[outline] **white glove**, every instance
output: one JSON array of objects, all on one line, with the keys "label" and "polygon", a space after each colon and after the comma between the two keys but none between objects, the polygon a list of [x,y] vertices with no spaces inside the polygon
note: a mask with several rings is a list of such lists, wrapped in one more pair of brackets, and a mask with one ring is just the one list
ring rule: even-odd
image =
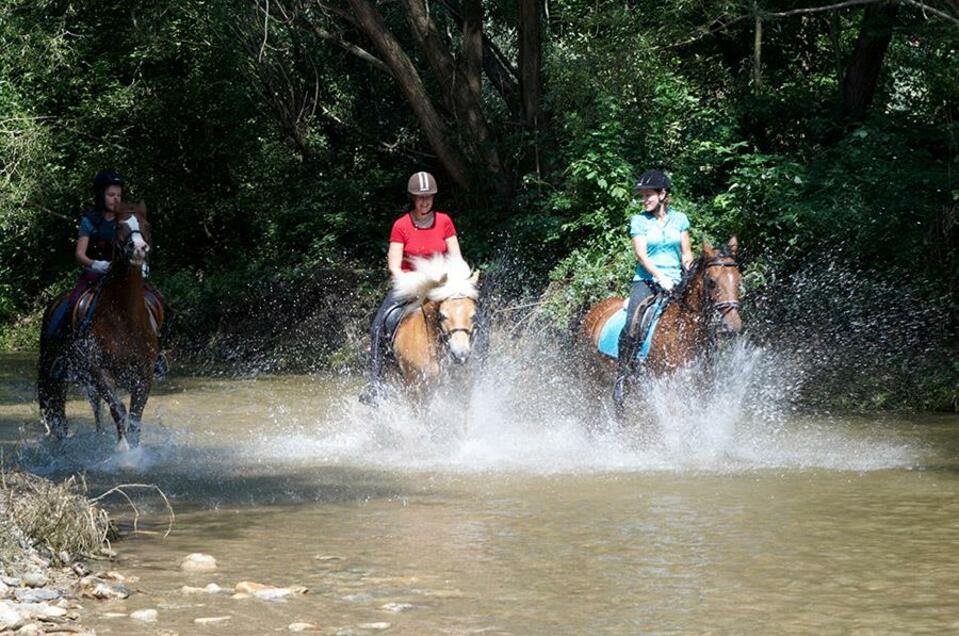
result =
[{"label": "white glove", "polygon": [[105,274],[109,271],[110,263],[106,261],[98,260],[94,260],[88,267],[89,271],[100,274]]},{"label": "white glove", "polygon": [[676,284],[670,279],[666,277],[660,277],[656,282],[667,292],[672,291]]},{"label": "white glove", "polygon": [[141,266],[141,271],[143,278],[148,278],[149,276],[150,270],[148,265],[145,261]]}]

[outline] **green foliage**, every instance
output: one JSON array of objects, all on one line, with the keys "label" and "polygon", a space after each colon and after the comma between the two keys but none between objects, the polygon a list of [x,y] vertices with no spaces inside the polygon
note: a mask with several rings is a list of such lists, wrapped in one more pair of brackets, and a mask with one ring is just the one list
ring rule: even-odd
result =
[{"label": "green foliage", "polygon": [[[513,272],[522,293],[546,292],[547,313],[565,326],[582,305],[626,290],[634,264],[626,229],[633,207],[631,185],[639,171],[654,166],[669,171],[675,185],[673,204],[691,218],[694,247],[737,234],[744,249],[747,288],[760,295],[774,280],[800,272],[811,255],[831,254],[906,282],[927,300],[959,294],[956,243],[959,37],[953,28],[902,5],[869,117],[854,124],[841,120],[839,102],[842,68],[854,51],[862,9],[765,21],[761,86],[753,82],[753,31],[743,2],[602,3],[566,0],[551,3],[544,31],[544,118],[536,131],[522,126],[489,82],[483,92],[491,139],[504,163],[502,175],[478,175],[472,192],[456,191],[442,170],[394,78],[312,33],[272,19],[266,26],[246,0],[117,3],[9,0],[0,11],[0,347],[29,348],[42,306],[78,273],[72,256],[77,217],[90,205],[89,180],[100,169],[112,165],[128,176],[127,198],[147,201],[154,232],[153,272],[171,305],[171,338],[196,349],[213,340],[264,357],[270,347],[293,359],[288,343],[302,334],[275,329],[253,348],[220,331],[232,316],[245,326],[242,299],[268,303],[279,293],[282,311],[299,311],[295,286],[343,294],[346,287],[317,285],[317,275],[362,286],[349,307],[362,327],[379,291],[389,225],[406,203],[403,185],[410,172],[428,167],[441,178],[440,207],[453,213],[467,258]],[[515,5],[495,3],[486,7],[485,33],[509,59],[517,54]],[[439,93],[425,56],[412,43],[401,7],[387,3],[380,8],[432,93]],[[307,349],[336,366],[355,364],[356,337],[311,343]],[[441,32],[458,42],[457,22],[439,4],[430,8]],[[347,29],[337,35],[375,52],[358,30]],[[758,7],[770,12],[796,8],[784,0],[774,0]],[[930,394],[950,396],[949,372]],[[888,405],[903,398],[876,386]],[[305,11],[317,18],[323,8],[307,3]],[[353,279],[351,272],[368,268],[373,274]]]}]

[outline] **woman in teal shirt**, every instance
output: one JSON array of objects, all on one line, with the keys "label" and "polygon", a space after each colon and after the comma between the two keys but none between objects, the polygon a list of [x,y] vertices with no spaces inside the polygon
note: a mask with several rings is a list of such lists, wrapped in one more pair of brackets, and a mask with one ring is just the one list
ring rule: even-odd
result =
[{"label": "woman in teal shirt", "polygon": [[669,207],[671,183],[669,178],[660,170],[647,170],[640,177],[634,187],[634,193],[640,197],[644,211],[630,218],[630,235],[637,262],[627,306],[627,326],[622,332],[619,343],[616,397],[621,396],[625,382],[631,371],[632,364],[643,337],[638,328],[639,315],[634,315],[644,299],[662,291],[670,292],[682,279],[683,270],[691,265],[693,258],[689,235],[690,224],[686,215]]}]

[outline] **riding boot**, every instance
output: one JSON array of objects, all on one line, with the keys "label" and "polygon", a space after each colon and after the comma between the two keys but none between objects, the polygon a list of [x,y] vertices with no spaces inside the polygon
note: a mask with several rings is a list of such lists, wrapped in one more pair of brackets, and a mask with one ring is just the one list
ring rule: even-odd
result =
[{"label": "riding boot", "polygon": [[372,406],[377,403],[383,392],[382,379],[385,356],[386,354],[383,334],[382,329],[377,331],[371,341],[369,366],[367,374],[367,385],[363,392],[359,395],[359,401],[364,404]]},{"label": "riding boot", "polygon": [[618,346],[616,379],[614,385],[613,399],[616,406],[621,409],[624,403],[627,384],[631,381],[635,367],[635,360],[641,340],[640,334],[634,334],[627,324],[620,335]]}]

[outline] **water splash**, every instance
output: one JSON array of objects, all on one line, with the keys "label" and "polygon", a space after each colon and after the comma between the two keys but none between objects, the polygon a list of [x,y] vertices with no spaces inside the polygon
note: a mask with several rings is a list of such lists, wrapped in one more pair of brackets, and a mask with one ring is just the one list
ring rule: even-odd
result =
[{"label": "water splash", "polygon": [[906,444],[878,439],[875,431],[864,439],[849,435],[846,426],[793,414],[789,399],[800,381],[801,368],[769,350],[741,340],[721,354],[713,381],[704,383],[692,369],[645,383],[637,389],[646,396],[632,405],[626,428],[618,427],[608,412],[608,385],[597,387],[583,378],[576,364],[562,358],[561,350],[504,343],[495,346],[488,365],[466,396],[452,392],[438,395],[423,413],[415,413],[401,397],[393,397],[376,411],[358,404],[352,395],[343,396],[320,422],[311,423],[284,418],[286,434],[266,434],[247,449],[248,455],[275,461],[308,461],[356,463],[368,466],[417,470],[575,472],[664,470],[736,471],[772,468],[819,468],[860,471],[914,465],[919,455]]}]

